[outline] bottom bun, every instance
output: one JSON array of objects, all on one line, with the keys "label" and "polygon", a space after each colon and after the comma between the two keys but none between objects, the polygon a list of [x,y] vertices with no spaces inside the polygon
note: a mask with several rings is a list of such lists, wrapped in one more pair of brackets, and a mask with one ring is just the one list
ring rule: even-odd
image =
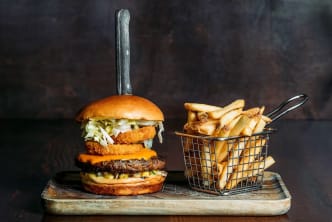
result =
[{"label": "bottom bun", "polygon": [[153,193],[157,192],[161,190],[163,186],[163,182],[165,181],[165,176],[161,175],[156,175],[152,177],[142,178],[138,181],[135,177],[131,182],[130,178],[126,179],[124,183],[116,183],[110,184],[102,183],[98,183],[88,180],[82,180],[83,187],[86,191],[97,194],[122,196],[127,195],[135,195]]}]

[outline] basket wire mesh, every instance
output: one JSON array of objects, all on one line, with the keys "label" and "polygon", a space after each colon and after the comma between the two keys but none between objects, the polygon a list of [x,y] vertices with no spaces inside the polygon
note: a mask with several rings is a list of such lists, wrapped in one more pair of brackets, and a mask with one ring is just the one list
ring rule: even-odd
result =
[{"label": "basket wire mesh", "polygon": [[226,195],[241,193],[260,189],[262,187],[265,164],[265,160],[267,156],[270,134],[274,131],[271,129],[267,129],[262,132],[248,136],[242,136],[223,138],[216,137],[200,136],[176,132],[177,135],[181,137],[181,142],[183,150],[185,167],[185,174],[189,184],[192,189],[213,194]]}]

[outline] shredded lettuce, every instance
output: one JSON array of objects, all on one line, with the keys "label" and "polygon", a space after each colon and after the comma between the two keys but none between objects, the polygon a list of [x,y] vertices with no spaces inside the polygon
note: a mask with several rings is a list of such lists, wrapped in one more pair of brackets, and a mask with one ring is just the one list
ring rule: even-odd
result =
[{"label": "shredded lettuce", "polygon": [[153,139],[150,139],[142,141],[144,142],[144,147],[149,148],[151,149],[153,144]]},{"label": "shredded lettuce", "polygon": [[[82,136],[86,140],[92,140],[100,143],[101,145],[106,146],[109,144],[114,144],[112,137],[116,137],[120,134],[143,126],[158,126],[159,129],[158,134],[159,142],[162,143],[162,138],[161,134],[164,130],[163,125],[161,121],[156,122],[156,121],[135,120],[121,119],[90,119],[90,120],[82,122],[81,128],[82,130]],[[152,147],[152,139],[150,140],[143,141],[145,147],[150,148]]]},{"label": "shredded lettuce", "polygon": [[164,130],[164,129],[163,125],[161,121],[159,121],[158,124],[159,131],[158,132],[158,138],[160,143],[162,143],[163,142],[162,133]]}]

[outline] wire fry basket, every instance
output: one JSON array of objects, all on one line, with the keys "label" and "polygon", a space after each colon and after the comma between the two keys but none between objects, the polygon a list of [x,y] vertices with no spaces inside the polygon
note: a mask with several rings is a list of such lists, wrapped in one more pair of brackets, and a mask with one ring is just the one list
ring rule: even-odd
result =
[{"label": "wire fry basket", "polygon": [[[256,133],[249,136],[217,137],[201,135],[196,135],[180,132],[175,132],[176,135],[180,136],[183,150],[185,169],[185,174],[188,180],[190,187],[195,190],[220,195],[227,195],[247,192],[262,188],[263,182],[264,170],[275,162],[273,158],[267,155],[270,138],[271,134],[277,130],[270,128],[265,128],[262,132]],[[265,116],[271,118],[270,124],[274,122],[289,112],[303,105],[308,100],[308,96],[304,94],[299,94],[284,101],[276,108]]]},{"label": "wire fry basket", "polygon": [[[226,195],[246,192],[259,189],[262,187],[265,164],[268,151],[268,145],[270,138],[270,134],[275,131],[272,129],[267,129],[262,132],[250,136],[222,137],[215,137],[194,135],[178,132],[174,132],[180,137],[183,150],[185,167],[185,174],[189,184],[192,189],[213,194]],[[220,150],[224,149],[226,156]],[[225,159],[226,161],[221,162],[220,159]]]}]

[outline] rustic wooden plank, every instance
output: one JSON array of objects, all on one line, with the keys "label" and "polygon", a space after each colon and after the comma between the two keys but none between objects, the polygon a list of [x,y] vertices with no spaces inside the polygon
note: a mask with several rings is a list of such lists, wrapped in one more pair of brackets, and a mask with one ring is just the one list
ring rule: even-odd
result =
[{"label": "rustic wooden plank", "polygon": [[281,215],[287,213],[291,205],[291,197],[286,187],[279,174],[272,172],[265,172],[263,188],[260,190],[241,194],[226,196],[222,196],[199,192],[190,189],[184,181],[175,180],[166,182],[162,191],[153,194],[134,196],[122,196],[124,197],[96,195],[88,193],[82,190],[79,180],[78,173],[65,173],[61,174],[62,178],[57,177],[49,181],[42,194],[43,203],[46,211],[53,214],[68,215],[261,215]]}]

